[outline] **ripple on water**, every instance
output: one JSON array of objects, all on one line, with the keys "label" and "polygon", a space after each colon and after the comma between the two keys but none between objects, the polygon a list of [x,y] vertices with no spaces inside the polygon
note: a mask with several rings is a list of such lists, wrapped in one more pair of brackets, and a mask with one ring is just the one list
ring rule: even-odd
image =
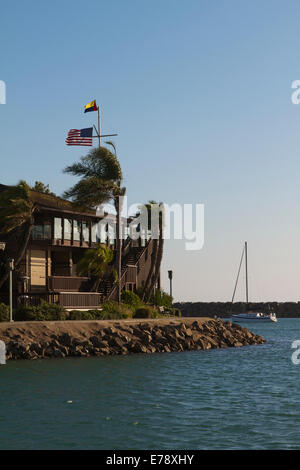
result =
[{"label": "ripple on water", "polygon": [[261,346],[192,352],[100,358],[37,361],[33,364],[28,361],[11,361],[0,369],[0,420],[3,424],[0,428],[0,449],[22,448],[27,449],[253,449],[299,449],[300,393],[297,387],[300,367],[291,363],[291,344],[297,337],[300,326],[300,320],[287,319],[279,321],[278,325],[253,325],[252,329],[266,338],[268,342]]}]

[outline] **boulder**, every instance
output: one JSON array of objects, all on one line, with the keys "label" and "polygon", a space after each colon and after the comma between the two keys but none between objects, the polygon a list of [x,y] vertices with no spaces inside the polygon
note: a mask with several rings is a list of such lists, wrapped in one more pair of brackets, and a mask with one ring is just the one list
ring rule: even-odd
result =
[{"label": "boulder", "polygon": [[58,341],[64,346],[70,347],[72,342],[71,336],[67,333],[65,333],[58,337]]}]

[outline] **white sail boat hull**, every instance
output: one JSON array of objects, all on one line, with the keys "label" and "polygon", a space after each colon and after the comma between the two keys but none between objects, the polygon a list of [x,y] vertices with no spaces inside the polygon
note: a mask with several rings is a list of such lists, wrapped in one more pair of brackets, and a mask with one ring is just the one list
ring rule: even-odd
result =
[{"label": "white sail boat hull", "polygon": [[268,322],[277,322],[277,319],[275,314],[273,313],[268,315],[261,313],[256,312],[252,313],[248,312],[250,313],[244,313],[233,315],[232,316],[232,320],[236,322],[245,322],[252,321],[250,322],[258,321],[263,322],[261,321]]}]

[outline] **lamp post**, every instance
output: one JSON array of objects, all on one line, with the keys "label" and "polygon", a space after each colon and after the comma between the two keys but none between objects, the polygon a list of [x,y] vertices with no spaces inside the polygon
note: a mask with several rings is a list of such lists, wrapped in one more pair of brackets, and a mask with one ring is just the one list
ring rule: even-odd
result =
[{"label": "lamp post", "polygon": [[[10,259],[8,260],[9,264],[9,293],[10,313],[10,322],[13,322],[13,316],[12,318],[13,312],[13,277],[14,263],[14,259]],[[4,251],[6,247],[6,242],[0,242],[0,250]]]},{"label": "lamp post", "polygon": [[14,263],[14,259],[9,259],[9,268],[10,272],[9,277],[9,287],[10,305],[10,322],[13,322],[13,277]]},{"label": "lamp post", "polygon": [[168,272],[168,277],[170,281],[170,295],[172,298],[172,286],[173,272],[174,271],[170,270]]}]

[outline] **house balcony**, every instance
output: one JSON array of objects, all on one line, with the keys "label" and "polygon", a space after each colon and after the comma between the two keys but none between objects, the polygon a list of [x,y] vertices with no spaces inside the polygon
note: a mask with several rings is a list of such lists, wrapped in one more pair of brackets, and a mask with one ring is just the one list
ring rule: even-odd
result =
[{"label": "house balcony", "polygon": [[84,292],[70,292],[33,293],[18,295],[18,305],[23,305],[38,306],[42,300],[51,303],[60,305],[69,310],[74,309],[86,310],[91,309],[98,309],[101,305],[103,298],[100,293]]},{"label": "house balcony", "polygon": [[55,276],[48,276],[48,290],[52,292],[88,292],[91,287],[91,281],[89,277]]}]

